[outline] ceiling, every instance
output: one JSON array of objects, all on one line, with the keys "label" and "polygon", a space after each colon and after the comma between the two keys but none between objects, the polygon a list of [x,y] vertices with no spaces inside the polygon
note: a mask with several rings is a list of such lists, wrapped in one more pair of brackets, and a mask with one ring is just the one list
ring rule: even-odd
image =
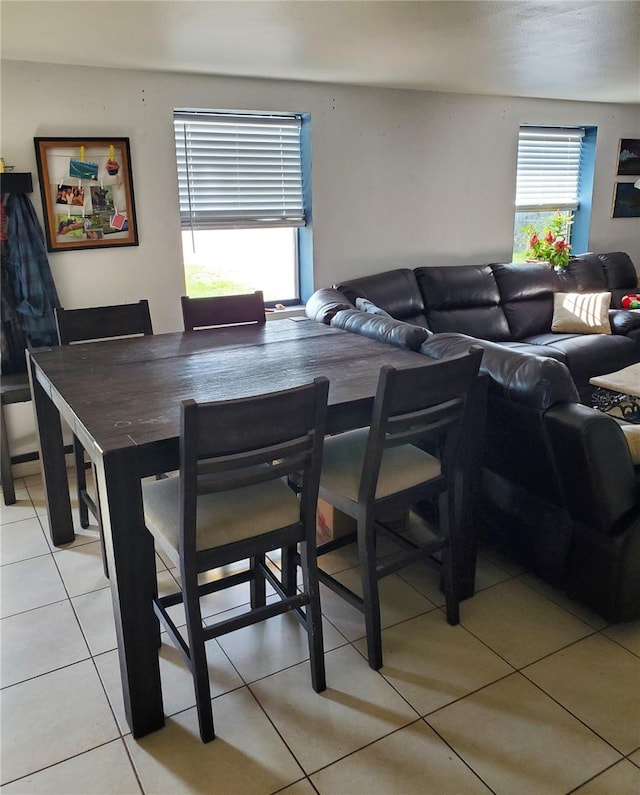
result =
[{"label": "ceiling", "polygon": [[623,103],[640,103],[640,3],[636,0],[600,0],[596,1],[552,0],[547,2],[498,0],[381,1],[269,0],[2,0],[0,7],[2,59],[169,71],[213,75],[240,76],[480,94]]}]

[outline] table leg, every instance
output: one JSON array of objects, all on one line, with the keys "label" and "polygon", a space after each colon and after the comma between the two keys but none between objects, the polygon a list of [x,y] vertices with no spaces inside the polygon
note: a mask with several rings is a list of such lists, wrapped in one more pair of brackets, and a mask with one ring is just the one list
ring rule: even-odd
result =
[{"label": "table leg", "polygon": [[61,422],[59,413],[53,402],[37,380],[31,361],[29,359],[32,398],[36,419],[36,425],[39,445],[50,537],[55,546],[72,542],[75,538],[69,492]]},{"label": "table leg", "polygon": [[96,462],[102,522],[108,565],[117,637],[121,676],[126,717],[134,737],[138,738],[163,727],[164,719],[158,653],[158,623],[152,608],[152,599],[156,589],[155,558],[153,540],[144,526],[140,477],[135,446],[106,454]]},{"label": "table leg", "polygon": [[9,447],[7,429],[5,421],[4,404],[0,404],[0,435],[1,457],[0,471],[4,501],[5,505],[10,505],[16,503],[15,489],[12,474],[10,449]]}]

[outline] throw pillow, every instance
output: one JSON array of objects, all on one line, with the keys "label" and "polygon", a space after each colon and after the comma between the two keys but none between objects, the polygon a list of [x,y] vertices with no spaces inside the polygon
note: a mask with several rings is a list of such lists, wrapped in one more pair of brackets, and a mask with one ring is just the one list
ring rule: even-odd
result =
[{"label": "throw pillow", "polygon": [[630,424],[622,424],[622,430],[628,444],[631,455],[632,461],[635,466],[640,465],[640,425]]},{"label": "throw pillow", "polygon": [[611,292],[604,292],[600,293],[554,293],[554,310],[551,329],[552,332],[592,334],[611,334],[611,328],[608,315],[611,299]]},{"label": "throw pillow", "polygon": [[355,305],[357,309],[368,313],[385,317],[392,317],[389,313],[382,309],[366,298],[358,297],[355,301]]}]

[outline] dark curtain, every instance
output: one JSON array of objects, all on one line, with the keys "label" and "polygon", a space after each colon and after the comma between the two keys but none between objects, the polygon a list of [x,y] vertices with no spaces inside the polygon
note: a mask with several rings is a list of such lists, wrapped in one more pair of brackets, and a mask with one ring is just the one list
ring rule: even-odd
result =
[{"label": "dark curtain", "polygon": [[2,219],[1,269],[2,273],[2,320],[1,331],[2,373],[24,372],[26,368],[25,347],[57,346],[57,337],[54,308],[60,306],[47,255],[43,232],[30,199],[26,194],[9,194],[3,206]]}]

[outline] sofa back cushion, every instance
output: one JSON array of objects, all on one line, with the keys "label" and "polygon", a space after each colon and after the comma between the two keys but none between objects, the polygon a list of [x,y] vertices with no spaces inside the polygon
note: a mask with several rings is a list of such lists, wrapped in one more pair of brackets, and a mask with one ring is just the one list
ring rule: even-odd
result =
[{"label": "sofa back cushion", "polygon": [[492,271],[497,283],[504,312],[514,341],[550,332],[554,306],[553,297],[555,292],[576,290],[572,277],[557,274],[547,263],[537,263],[513,263],[492,265]]},{"label": "sofa back cushion", "polygon": [[612,307],[619,308],[622,297],[627,294],[638,292],[639,277],[628,254],[621,252],[612,252],[598,255],[603,267],[606,276],[607,288],[612,294]]},{"label": "sofa back cushion", "polygon": [[416,269],[415,273],[423,300],[428,328],[436,333],[457,332],[485,339],[498,341],[511,339],[511,332],[504,312],[500,304],[500,293],[490,265],[478,266],[422,267]]},{"label": "sofa back cushion", "polygon": [[632,262],[627,253],[621,252],[611,252],[602,254],[588,253],[581,254],[571,258],[568,269],[576,281],[577,289],[581,292],[597,292],[610,291],[612,295],[611,308],[621,308],[621,299],[625,294],[638,292],[638,275]]},{"label": "sofa back cushion", "polygon": [[389,313],[393,318],[417,325],[426,326],[426,318],[421,294],[413,270],[402,268],[339,283],[335,286],[353,305],[358,297],[367,299],[377,306]]}]

